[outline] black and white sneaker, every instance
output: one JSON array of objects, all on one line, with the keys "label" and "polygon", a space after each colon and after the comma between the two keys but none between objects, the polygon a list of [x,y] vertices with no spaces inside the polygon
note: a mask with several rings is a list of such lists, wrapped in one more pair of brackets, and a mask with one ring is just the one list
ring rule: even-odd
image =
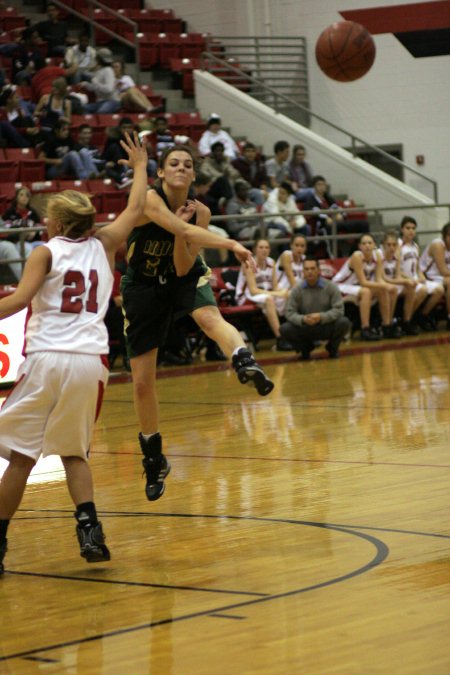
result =
[{"label": "black and white sneaker", "polygon": [[154,501],[160,498],[163,494],[165,490],[164,480],[170,472],[171,467],[169,462],[162,452],[162,440],[160,434],[155,434],[149,439],[145,439],[140,432],[139,438],[141,449],[144,455],[142,462],[146,479],[146,485],[145,490],[148,501]]},{"label": "black and white sneaker", "polygon": [[78,524],[76,527],[76,531],[80,547],[80,555],[89,563],[109,561],[111,557],[108,549],[105,544],[105,537],[103,532],[101,523],[99,521],[95,526],[90,523],[84,524]]},{"label": "black and white sneaker", "polygon": [[232,364],[237,374],[239,381],[243,384],[249,384],[253,385],[261,396],[266,396],[273,390],[274,386],[273,382],[268,378],[264,371],[254,358],[250,351],[242,347],[232,358]]},{"label": "black and white sneaker", "polygon": [[0,574],[1,576],[4,572],[4,568],[3,561],[5,555],[7,551],[7,540],[5,539],[0,545]]}]

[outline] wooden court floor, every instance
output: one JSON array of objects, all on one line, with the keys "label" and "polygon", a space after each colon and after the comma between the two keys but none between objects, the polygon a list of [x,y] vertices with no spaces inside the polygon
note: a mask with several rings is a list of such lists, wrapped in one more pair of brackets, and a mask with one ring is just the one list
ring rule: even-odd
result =
[{"label": "wooden court floor", "polygon": [[412,346],[412,342],[349,354],[335,361],[319,358],[303,364],[289,355],[261,352],[277,387],[267,399],[238,384],[233,373],[220,367],[196,368],[184,375],[168,370],[159,381],[163,435],[172,466],[164,497],[150,504],[145,498],[131,386],[127,378],[115,377],[109,387],[95,435],[91,459],[96,485],[96,499],[112,555],[111,563],[89,566],[79,556],[71,505],[59,463],[50,459],[36,466],[20,510],[10,528],[6,572],[0,583],[0,674],[62,673],[72,675],[260,675],[387,674],[448,675],[450,671],[450,402],[448,337]]}]

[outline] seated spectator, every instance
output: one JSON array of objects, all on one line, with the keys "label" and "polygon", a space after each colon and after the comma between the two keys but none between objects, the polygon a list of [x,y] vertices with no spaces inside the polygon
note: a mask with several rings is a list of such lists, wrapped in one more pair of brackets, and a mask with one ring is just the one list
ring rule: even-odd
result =
[{"label": "seated spectator", "polygon": [[39,70],[45,66],[45,60],[41,53],[40,48],[42,41],[37,30],[30,28],[26,28],[19,39],[11,54],[12,78],[13,83],[19,85],[29,85],[34,74]]},{"label": "seated spectator", "polygon": [[198,142],[198,151],[200,155],[205,157],[212,153],[212,148],[215,143],[220,142],[223,144],[224,150],[224,154],[228,159],[233,160],[237,157],[239,150],[237,145],[233,138],[226,131],[221,128],[221,119],[217,114],[212,114],[207,122],[207,128],[203,133]]},{"label": "seated spectator", "polygon": [[268,195],[268,188],[269,180],[265,168],[264,162],[258,157],[256,147],[253,143],[247,142],[243,147],[242,154],[232,161],[233,166],[240,173],[241,177],[251,185],[251,199],[259,206],[263,204]]},{"label": "seated spectator", "polygon": [[[257,214],[257,206],[249,199],[250,185],[242,179],[238,179],[235,183],[235,195],[227,202],[226,209],[226,214],[230,216],[236,216],[253,215]],[[240,240],[252,240],[257,238],[260,233],[260,219],[254,218],[246,220],[236,219],[230,219],[224,222],[224,226],[231,237]]]},{"label": "seated spectator", "polygon": [[86,91],[91,92],[95,95],[96,101],[86,104],[85,109],[85,113],[112,114],[118,112],[121,107],[121,102],[116,87],[116,79],[112,65],[114,61],[114,57],[110,49],[104,47],[97,49],[97,56],[98,68],[94,73],[90,82],[82,81],[79,86]]},{"label": "seated spectator", "polygon": [[399,241],[399,249],[400,265],[402,276],[413,280],[417,293],[423,294],[428,298],[419,310],[416,316],[419,325],[421,329],[427,332],[435,330],[436,326],[432,317],[432,313],[437,304],[440,302],[445,293],[443,285],[439,282],[430,280],[426,278],[420,268],[420,257],[419,248],[415,240],[416,235],[417,223],[415,219],[409,216],[405,216],[401,222],[401,233]]},{"label": "seated spectator", "polygon": [[230,161],[225,155],[225,146],[221,141],[217,141],[211,147],[211,155],[205,158],[201,163],[200,170],[211,179],[212,183],[210,190],[210,195],[219,201],[219,205],[232,197],[233,193],[233,186],[236,180],[240,178],[240,174],[232,165]]},{"label": "seated spectator", "polygon": [[72,84],[77,84],[84,80],[91,80],[92,77],[97,67],[97,54],[96,49],[89,44],[90,40],[89,33],[83,30],[78,33],[78,43],[68,48],[65,54],[64,63],[67,79]]},{"label": "seated spectator", "polygon": [[[125,139],[126,132],[131,135],[135,129],[135,125],[131,119],[127,117],[120,118],[119,126],[107,129],[107,138],[104,149],[102,154],[102,158],[105,162],[104,168],[108,177],[115,181],[117,187],[121,189],[129,186],[132,182],[132,178],[130,173],[126,166],[119,164],[119,161],[127,158],[127,153],[123,148],[120,141]],[[148,159],[147,173],[151,178],[156,176],[157,165],[154,159]]]},{"label": "seated spectator", "polygon": [[358,304],[361,323],[361,339],[365,341],[375,341],[380,339],[379,333],[370,326],[370,317],[372,301],[377,301],[382,321],[382,333],[384,338],[390,339],[400,337],[391,321],[392,312],[391,305],[397,301],[397,292],[394,286],[383,281],[383,269],[381,257],[375,249],[375,243],[371,235],[365,234],[360,237],[359,250],[354,252],[335,275],[332,280],[338,287],[345,299],[351,299]]},{"label": "seated spectator", "polygon": [[[2,215],[3,222],[2,227],[12,230],[18,228],[35,227],[41,224],[41,219],[37,211],[30,206],[31,194],[30,190],[26,186],[16,189],[16,193],[11,205]],[[34,247],[41,244],[41,237],[39,232],[32,232],[24,238],[24,245],[25,255],[28,257]],[[14,234],[12,233],[7,235],[7,240],[15,244],[18,253],[21,254],[20,233]]]},{"label": "seated spectator", "polygon": [[[387,283],[394,284],[396,288],[398,297],[403,297],[403,316],[402,333],[408,335],[416,335],[420,332],[418,326],[412,322],[412,318],[415,312],[422,303],[426,296],[426,291],[416,293],[416,285],[412,279],[405,278],[401,273],[401,269],[397,237],[396,233],[392,231],[387,231],[384,235],[381,246],[378,250],[381,257],[383,268],[383,278]],[[391,321],[394,322],[395,308],[395,303],[391,304]]]},{"label": "seated spectator", "polygon": [[292,152],[292,157],[289,163],[289,173],[288,177],[291,182],[291,184],[295,197],[298,201],[304,201],[309,194],[311,194],[311,188],[313,176],[313,172],[310,164],[306,160],[306,151],[303,145],[294,145]]},{"label": "seated spectator", "polygon": [[154,130],[151,136],[151,140],[154,146],[156,155],[159,158],[163,151],[167,148],[173,147],[176,144],[174,134],[170,131],[166,117],[162,116],[159,116],[155,118],[153,125]]},{"label": "seated spectator", "polygon": [[287,301],[285,311],[286,322],[282,324],[280,328],[281,336],[287,341],[300,353],[303,360],[309,360],[311,351],[315,348],[318,341],[326,340],[326,348],[330,358],[337,358],[340,344],[350,329],[351,325],[349,319],[344,314],[344,305],[340,291],[334,283],[321,278],[319,261],[310,257],[305,259],[303,266],[304,279],[297,284],[290,294]]},{"label": "seated spectator", "polygon": [[16,87],[11,85],[4,88],[0,95],[0,130],[0,136],[2,135],[1,130],[3,130],[3,135],[7,140],[9,145],[13,147],[27,147],[35,145],[43,140],[43,136],[39,128],[27,109],[17,95]]},{"label": "seated spectator", "polygon": [[443,285],[446,291],[447,317],[447,329],[450,329],[450,223],[447,223],[442,229],[442,237],[434,239],[425,249],[420,259],[420,268],[426,279]]},{"label": "seated spectator", "polygon": [[236,301],[239,306],[250,300],[261,308],[276,339],[276,351],[287,351],[293,348],[281,337],[279,315],[283,314],[288,293],[288,289],[279,289],[276,277],[275,262],[270,256],[270,242],[264,239],[259,239],[254,246],[254,255],[256,266],[255,272],[249,267],[241,266],[235,292]]},{"label": "seated spectator", "polygon": [[72,112],[72,103],[68,94],[67,81],[64,77],[59,77],[53,80],[50,94],[44,94],[40,99],[35,109],[34,114],[35,118],[40,120],[41,129],[47,131],[53,131],[58,120],[63,117],[70,123]]},{"label": "seated spectator", "polygon": [[64,176],[66,176],[80,180],[85,180],[90,176],[94,177],[96,170],[90,158],[87,154],[80,154],[76,149],[75,142],[71,136],[69,122],[61,117],[56,123],[53,134],[50,135],[43,144],[39,155],[39,159],[44,159],[46,166],[46,179],[51,180]]},{"label": "seated spectator", "polygon": [[[337,234],[348,234],[353,233],[360,234],[369,232],[369,225],[367,221],[361,220],[352,220],[346,221],[343,213],[337,213],[332,217],[328,214],[319,214],[318,212],[317,216],[307,216],[307,222],[312,226],[312,234],[325,235],[330,235],[332,232],[332,226],[335,221]],[[334,199],[329,193],[327,183],[324,177],[320,175],[315,175],[312,180],[312,185],[313,191],[306,198],[304,202],[304,210],[339,209],[339,206]],[[350,253],[350,245],[344,241],[339,243],[338,254],[343,257]],[[332,257],[330,253],[328,257]]]},{"label": "seated spectator", "polygon": [[278,187],[283,181],[289,181],[289,164],[288,160],[290,144],[286,141],[280,140],[275,143],[274,148],[274,157],[265,161],[265,168],[269,181],[269,185],[271,189]]},{"label": "seated spectator", "polygon": [[[269,232],[269,238],[280,236],[285,237],[295,233],[309,235],[311,230],[307,224],[304,216],[299,213],[290,183],[286,182],[282,182],[279,187],[272,190],[269,195],[263,206],[264,213],[273,214],[273,216],[265,221]],[[298,211],[298,215],[278,215],[281,214],[291,214]]]},{"label": "seated spectator", "polygon": [[212,181],[209,176],[208,176],[200,171],[196,173],[195,181],[192,186],[194,198],[206,205],[210,210],[212,215],[220,215],[221,213],[217,201],[208,193],[212,185]]},{"label": "seated spectator", "polygon": [[88,169],[90,169],[89,174],[92,177],[97,176],[103,173],[105,162],[101,155],[101,149],[92,144],[93,131],[91,126],[87,124],[84,124],[79,127],[77,141],[75,145],[75,148],[82,158],[84,157]]},{"label": "seated spectator", "polygon": [[60,11],[57,5],[50,2],[47,5],[47,11],[48,19],[35,24],[32,29],[37,31],[39,35],[48,45],[48,56],[63,56],[66,50],[67,45],[74,42],[69,36],[67,23],[59,18]]},{"label": "seated spectator", "polygon": [[289,250],[284,251],[279,257],[276,264],[276,269],[278,284],[278,288],[283,288],[292,289],[299,281],[303,279],[303,264],[306,257],[307,242],[304,235],[296,235],[292,240]]},{"label": "seated spectator", "polygon": [[[0,260],[9,261],[17,260],[19,256],[16,246],[11,242],[6,240],[0,239]],[[9,270],[15,282],[20,280],[22,273],[22,266],[20,262],[8,262],[7,264],[3,262],[4,263],[0,263],[0,278],[4,277],[4,267],[6,266]],[[4,226],[0,217],[0,228]]]},{"label": "seated spectator", "polygon": [[120,60],[114,60],[112,65],[115,76],[115,87],[123,110],[130,112],[145,112],[150,113],[160,111],[155,109],[151,102],[140,89],[138,89],[133,79],[124,73],[124,63]]}]

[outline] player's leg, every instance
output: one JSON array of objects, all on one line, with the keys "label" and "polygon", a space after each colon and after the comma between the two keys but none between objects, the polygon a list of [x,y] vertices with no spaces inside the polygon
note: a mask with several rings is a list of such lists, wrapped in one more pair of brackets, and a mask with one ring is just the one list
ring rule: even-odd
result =
[{"label": "player's leg", "polygon": [[0,576],[4,571],[3,560],[7,550],[7,540],[6,535],[10,521],[21,502],[29,475],[35,463],[35,460],[23,454],[13,451],[11,454],[9,464],[3,475],[0,485]]},{"label": "player's leg", "polygon": [[134,404],[140,427],[139,439],[141,450],[144,456],[143,465],[146,476],[146,496],[151,502],[161,497],[165,490],[164,480],[170,471],[170,464],[162,452],[162,440],[159,430],[159,406],[156,382],[157,356],[157,348],[136,357],[130,358],[130,362],[133,381],[134,399]]},{"label": "player's leg", "polygon": [[92,475],[88,462],[77,456],[61,457],[65,469],[68,489],[76,509],[75,516],[77,522],[76,531],[80,547],[80,555],[90,563],[110,560],[110,553],[106,545],[101,522],[98,521],[94,498]]}]

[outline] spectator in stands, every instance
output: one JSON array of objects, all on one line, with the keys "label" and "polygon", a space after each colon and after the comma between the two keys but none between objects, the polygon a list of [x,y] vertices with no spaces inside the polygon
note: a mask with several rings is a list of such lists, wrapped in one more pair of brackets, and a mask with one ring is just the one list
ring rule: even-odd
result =
[{"label": "spectator in stands", "polygon": [[[403,297],[403,316],[402,333],[408,335],[416,335],[420,332],[418,326],[411,321],[413,314],[422,303],[426,296],[426,291],[416,293],[416,285],[414,281],[401,275],[401,270],[398,246],[398,239],[395,231],[389,231],[384,234],[381,247],[378,250],[381,257],[383,268],[383,278],[387,283],[394,284],[397,290],[398,297]],[[391,320],[394,322],[395,309],[396,305],[392,302],[391,309]]]},{"label": "spectator in stands", "polygon": [[426,279],[442,284],[446,291],[447,321],[447,329],[450,329],[450,221],[442,229],[442,237],[434,239],[425,249],[420,259],[420,268]]},{"label": "spectator in stands", "polygon": [[337,358],[340,344],[350,329],[351,325],[349,320],[344,314],[344,305],[340,291],[334,283],[321,278],[319,261],[311,257],[307,257],[303,264],[303,271],[304,279],[297,284],[290,294],[287,301],[285,311],[286,322],[281,325],[280,330],[282,337],[291,344],[300,353],[303,360],[309,360],[311,351],[315,348],[318,341],[326,340],[326,350],[331,358]]},{"label": "spectator in stands", "polygon": [[313,172],[310,164],[306,160],[306,151],[303,145],[294,145],[292,152],[292,157],[289,163],[289,179],[296,199],[303,202],[310,193],[311,195],[311,188],[313,176]]},{"label": "spectator in stands", "polygon": [[86,159],[91,161],[88,163],[91,177],[96,176],[103,173],[105,162],[101,155],[101,149],[92,144],[93,131],[91,126],[87,124],[84,124],[79,127],[77,141],[75,145],[75,148],[81,157],[86,157]]},{"label": "spectator in stands", "polygon": [[[238,216],[253,215],[257,214],[257,208],[254,202],[249,199],[250,185],[246,180],[238,179],[235,183],[235,195],[227,202],[226,209],[226,214],[230,216]],[[240,240],[252,240],[258,238],[260,234],[260,219],[251,218],[247,220],[231,219],[224,222],[224,226],[231,237]]]},{"label": "spectator in stands", "polygon": [[75,142],[70,134],[70,123],[64,118],[60,118],[56,123],[53,134],[49,136],[42,146],[39,158],[44,160],[46,164],[46,179],[52,180],[62,176],[66,176],[80,180],[86,180],[89,176],[95,177],[96,173],[96,169],[88,155],[79,153],[76,149]]},{"label": "spectator in stands", "polygon": [[89,33],[83,30],[78,33],[78,42],[74,45],[68,48],[65,54],[64,63],[67,79],[72,84],[77,84],[84,80],[90,81],[97,67],[97,54],[96,49],[89,44],[90,40]]},{"label": "spectator in stands", "polygon": [[68,94],[67,81],[64,77],[59,77],[53,80],[50,94],[44,94],[40,99],[34,111],[35,118],[40,120],[41,129],[47,131],[53,131],[58,120],[63,117],[70,123],[72,112],[72,103]]},{"label": "spectator in stands", "polygon": [[22,34],[11,55],[12,79],[13,83],[19,85],[25,84],[29,85],[34,74],[39,70],[45,66],[45,60],[40,51],[41,39],[37,30],[32,28],[26,28]]},{"label": "spectator in stands", "polygon": [[[31,207],[30,203],[31,199],[31,191],[26,187],[21,187],[16,190],[16,193],[11,205],[2,215],[3,223],[2,227],[12,230],[19,228],[35,227],[41,224],[41,218],[35,209]],[[40,245],[40,232],[32,232],[24,237],[24,244],[25,255],[28,256],[36,245]],[[19,233],[15,234],[12,232],[7,235],[7,240],[14,243],[19,254],[22,252]]]},{"label": "spectator in stands", "polygon": [[[9,241],[0,239],[0,260],[8,261],[17,260],[19,256],[15,245]],[[20,280],[22,273],[22,267],[20,262],[8,262],[7,265],[15,282]],[[0,263],[0,278],[4,276],[4,268],[6,263]],[[0,217],[0,228],[4,226]]]},{"label": "spectator in stands", "polygon": [[151,139],[154,145],[156,156],[159,158],[164,150],[175,145],[175,137],[168,127],[168,123],[166,117],[162,116],[159,116],[155,118],[153,125],[154,130]]},{"label": "spectator in stands", "polygon": [[279,289],[276,276],[275,262],[270,256],[270,242],[265,239],[260,239],[255,242],[254,253],[256,267],[255,271],[249,268],[242,266],[240,270],[235,293],[237,304],[241,305],[249,301],[254,303],[261,308],[276,339],[276,351],[289,351],[293,347],[281,337],[279,315],[283,314],[288,293],[288,289]]},{"label": "spectator in stands", "polygon": [[[338,234],[343,233],[347,234],[354,233],[360,234],[369,232],[369,225],[367,221],[359,220],[345,220],[344,214],[340,212],[332,216],[328,214],[322,214],[318,213],[317,216],[308,216],[307,221],[312,227],[312,234],[325,235],[331,234],[333,223],[336,223],[336,231]],[[335,199],[329,194],[326,179],[320,175],[315,175],[312,180],[312,193],[307,196],[304,203],[304,210],[336,209],[340,208]],[[350,246],[344,242],[339,244],[339,256],[345,256],[350,253]]]},{"label": "spectator in stands", "polygon": [[444,295],[444,288],[441,283],[426,279],[420,268],[420,258],[419,247],[415,241],[417,225],[416,220],[410,216],[405,216],[401,222],[401,235],[399,241],[399,254],[401,271],[402,275],[413,280],[416,285],[416,292],[421,293],[425,292],[428,298],[415,315],[421,329],[427,332],[435,330],[436,326],[432,314],[433,310],[440,301]]},{"label": "spectator in stands", "polygon": [[278,285],[279,288],[283,288],[292,289],[299,281],[303,279],[303,264],[306,257],[307,242],[304,235],[297,235],[293,237],[289,250],[284,251],[279,257],[276,264],[276,270]]},{"label": "spectator in stands", "polygon": [[110,114],[118,112],[121,107],[121,102],[116,87],[116,79],[112,65],[114,61],[114,57],[110,49],[103,47],[97,50],[97,60],[99,67],[94,73],[90,82],[82,81],[79,86],[84,90],[94,93],[96,99],[95,102],[88,103],[85,107],[85,112],[89,113]]},{"label": "spectator in stands", "polygon": [[1,129],[6,130],[4,135],[12,147],[27,147],[35,145],[43,140],[43,136],[39,128],[19,97],[15,85],[4,87],[0,95],[0,136],[1,134]]},{"label": "spectator in stands", "polygon": [[152,103],[136,85],[132,78],[124,73],[124,65],[122,60],[115,59],[112,64],[115,77],[115,86],[122,109],[128,112],[141,112],[152,113],[159,112],[161,108],[155,109]]},{"label": "spectator in stands", "polygon": [[200,170],[211,179],[212,183],[210,190],[210,195],[214,198],[218,200],[220,207],[222,205],[233,196],[233,187],[236,180],[240,178],[240,174],[232,165],[230,161],[225,155],[225,145],[220,141],[216,141],[211,147],[211,155],[205,158],[201,163]]},{"label": "spectator in stands", "polygon": [[287,180],[289,181],[289,163],[288,161],[290,145],[287,141],[281,140],[275,143],[274,148],[274,157],[266,160],[265,165],[266,172],[269,179],[269,185],[272,190],[277,187],[283,182]]},{"label": "spectator in stands", "polygon": [[212,215],[220,215],[220,211],[217,200],[212,197],[209,193],[209,191],[212,185],[212,181],[210,177],[200,171],[196,173],[195,180],[192,187],[195,198],[207,206],[210,210]]},{"label": "spectator in stands", "polygon": [[[118,126],[107,130],[107,138],[103,152],[102,157],[105,162],[104,168],[108,177],[115,181],[118,188],[126,188],[133,182],[130,174],[126,167],[119,163],[119,160],[125,159],[125,152],[121,144],[121,140],[125,141],[125,133],[132,134],[135,128],[133,121],[129,117],[124,117],[120,119]],[[148,159],[148,165],[147,172],[150,177],[156,176],[156,163],[154,159]]]},{"label": "spectator in stands", "polygon": [[217,114],[212,114],[207,122],[207,128],[203,133],[198,142],[198,151],[200,155],[205,157],[212,153],[213,145],[220,141],[223,144],[225,157],[233,161],[237,156],[239,152],[239,148],[234,140],[221,126],[221,119]]},{"label": "spectator in stands", "polygon": [[232,161],[233,166],[240,173],[241,177],[251,185],[251,199],[259,206],[263,204],[268,195],[268,188],[269,180],[265,168],[264,162],[258,156],[256,147],[253,143],[247,142],[243,147],[242,154]]},{"label": "spectator in stands", "polygon": [[59,18],[60,11],[57,5],[52,3],[47,3],[47,11],[48,19],[34,25],[32,28],[38,32],[40,37],[48,44],[48,56],[64,56],[67,45],[74,42],[69,36],[67,23]]},{"label": "spectator in stands", "polygon": [[[294,197],[292,188],[289,182],[283,181],[280,185],[272,190],[269,195],[263,206],[263,212],[274,215],[265,221],[268,229],[269,238],[280,236],[284,237],[292,235],[294,233],[309,235],[311,231],[310,225],[308,226],[304,217],[299,211]],[[298,215],[286,215],[296,213],[297,211]]]},{"label": "spectator in stands", "polygon": [[380,335],[370,324],[371,305],[373,301],[377,301],[382,321],[382,336],[387,339],[398,338],[399,334],[391,322],[391,305],[397,301],[397,290],[392,284],[387,284],[383,279],[383,269],[381,257],[375,249],[375,243],[370,233],[360,236],[359,250],[354,252],[335,275],[332,280],[338,287],[345,299],[349,299],[358,304],[361,324],[361,339],[365,341],[375,341],[380,339]]}]

